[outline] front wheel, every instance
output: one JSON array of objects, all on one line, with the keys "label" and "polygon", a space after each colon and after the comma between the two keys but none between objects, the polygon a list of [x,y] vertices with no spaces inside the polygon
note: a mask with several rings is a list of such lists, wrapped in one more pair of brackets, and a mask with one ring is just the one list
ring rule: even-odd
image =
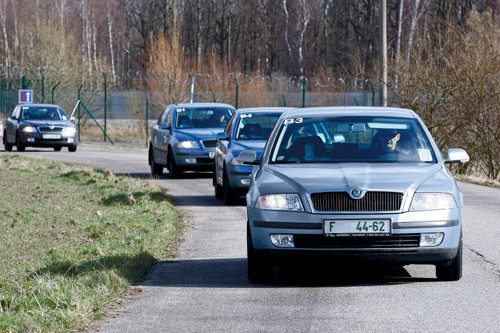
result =
[{"label": "front wheel", "polygon": [[62,147],[60,146],[56,146],[52,148],[55,149],[53,150],[57,152],[62,150]]},{"label": "front wheel", "polygon": [[76,152],[77,148],[77,145],[73,145],[75,146],[69,146],[68,149],[69,152]]},{"label": "front wheel", "polygon": [[16,138],[16,147],[17,151],[21,152],[25,151],[25,147],[21,142],[19,135],[17,135]]},{"label": "front wheel", "polygon": [[235,191],[231,188],[226,170],[224,170],[223,175],[223,198],[225,203],[229,205],[231,205],[235,203],[238,198],[236,191]]},{"label": "front wheel", "polygon": [[215,195],[216,199],[218,199],[220,200],[224,198],[224,194],[222,186],[218,184],[217,180],[217,176],[215,170],[213,175],[214,179],[213,179]]},{"label": "front wheel", "polygon": [[248,279],[250,283],[264,283],[268,281],[272,278],[273,268],[271,264],[260,255],[255,252],[252,241],[251,234],[248,222],[247,223],[247,261],[248,275]]},{"label": "front wheel", "polygon": [[457,254],[455,258],[449,261],[442,263],[436,264],[436,275],[439,281],[457,281],[461,278],[462,274],[462,241],[460,238],[459,246]]},{"label": "front wheel", "polygon": [[163,166],[159,165],[155,162],[154,155],[152,150],[150,150],[149,155],[149,160],[150,168],[152,176],[156,178],[157,177],[161,176],[163,173]]},{"label": "front wheel", "polygon": [[7,140],[5,131],[4,130],[3,142],[5,150],[5,151],[9,151],[8,152],[12,151],[12,149],[13,145],[8,143]]},{"label": "front wheel", "polygon": [[174,155],[173,155],[171,151],[168,156],[168,167],[169,173],[168,173],[171,178],[176,178],[180,176],[181,172],[179,168],[178,168],[176,164]]}]

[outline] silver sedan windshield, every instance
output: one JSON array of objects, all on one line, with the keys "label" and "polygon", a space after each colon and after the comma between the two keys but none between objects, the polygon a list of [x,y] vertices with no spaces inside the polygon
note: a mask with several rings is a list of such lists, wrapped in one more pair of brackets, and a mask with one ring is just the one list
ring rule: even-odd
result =
[{"label": "silver sedan windshield", "polygon": [[436,158],[426,135],[417,121],[409,118],[359,117],[340,117],[320,118],[313,117],[309,118],[293,118],[285,119],[281,124],[271,156],[270,163],[326,163],[353,162],[436,163]]}]

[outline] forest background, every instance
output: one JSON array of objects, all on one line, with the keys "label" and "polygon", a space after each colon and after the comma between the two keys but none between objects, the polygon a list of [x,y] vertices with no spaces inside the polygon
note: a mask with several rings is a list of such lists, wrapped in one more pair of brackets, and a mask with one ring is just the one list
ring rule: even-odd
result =
[{"label": "forest background", "polygon": [[71,113],[80,98],[89,108],[81,117],[85,123],[91,114],[100,120],[104,109],[108,109],[107,117],[143,122],[139,133],[146,136],[149,123],[170,103],[190,102],[191,78],[195,78],[195,102],[226,102],[240,107],[263,106],[380,105],[378,93],[383,82],[389,89],[388,106],[408,107],[417,112],[424,120],[441,148],[464,147],[471,156],[471,162],[460,167],[457,172],[499,181],[500,172],[500,0],[387,0],[388,81],[380,82],[380,0],[15,0],[0,0],[0,110],[4,119],[17,102],[17,90],[22,87],[35,90],[35,102],[55,102]]}]

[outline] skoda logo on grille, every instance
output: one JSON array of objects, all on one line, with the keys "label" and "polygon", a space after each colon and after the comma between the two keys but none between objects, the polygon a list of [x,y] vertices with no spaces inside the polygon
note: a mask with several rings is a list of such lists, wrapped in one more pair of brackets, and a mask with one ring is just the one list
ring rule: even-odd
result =
[{"label": "skoda logo on grille", "polygon": [[49,127],[52,131],[55,127],[54,125],[50,125]]},{"label": "skoda logo on grille", "polygon": [[358,199],[362,198],[364,194],[362,190],[359,188],[352,188],[349,193],[352,198],[354,199]]}]

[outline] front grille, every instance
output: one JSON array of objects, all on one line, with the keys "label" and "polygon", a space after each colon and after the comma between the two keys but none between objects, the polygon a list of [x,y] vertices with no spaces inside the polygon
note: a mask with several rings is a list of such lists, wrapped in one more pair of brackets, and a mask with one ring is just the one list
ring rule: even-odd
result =
[{"label": "front grille", "polygon": [[216,146],[217,141],[215,140],[206,140],[202,141],[202,142],[205,148],[215,148]]},{"label": "front grille", "polygon": [[45,133],[61,133],[63,131],[63,127],[53,127],[53,128],[46,126],[42,127],[39,127],[40,132]]},{"label": "front grille", "polygon": [[403,197],[403,193],[389,192],[367,192],[362,199],[352,199],[347,192],[318,192],[316,193],[311,193],[310,196],[314,210],[317,212],[379,212],[396,211],[400,210]]},{"label": "front grille", "polygon": [[361,237],[357,236],[349,237],[327,237],[323,235],[318,235],[296,234],[294,237],[295,248],[313,248],[317,249],[324,248],[345,248],[349,249],[370,248],[411,248],[419,246],[420,238],[420,234],[409,234],[385,236],[367,236]]}]

